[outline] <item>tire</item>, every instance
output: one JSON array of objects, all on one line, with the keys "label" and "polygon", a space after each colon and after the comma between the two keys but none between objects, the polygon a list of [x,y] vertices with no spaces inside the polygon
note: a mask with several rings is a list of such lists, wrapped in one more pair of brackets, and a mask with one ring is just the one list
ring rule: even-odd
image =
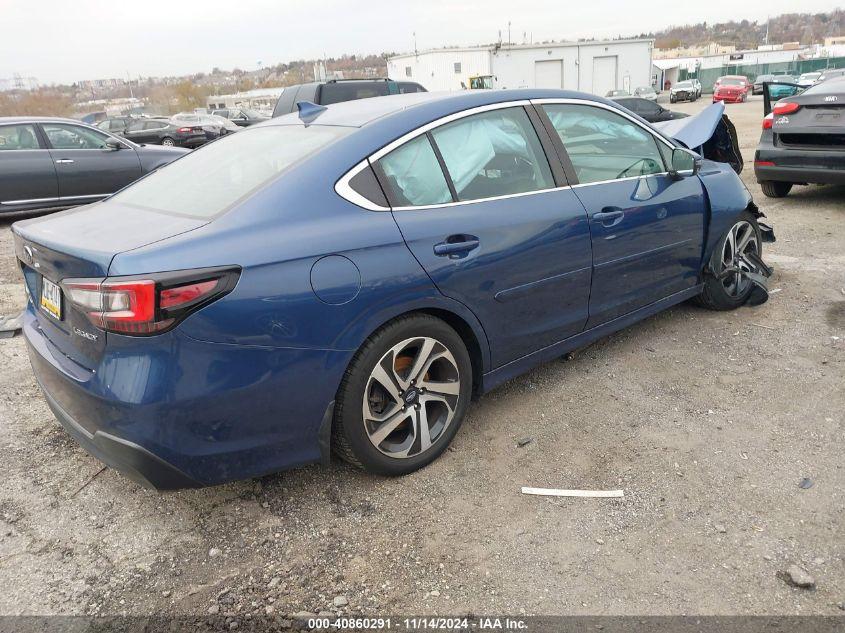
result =
[{"label": "tire", "polygon": [[793,183],[774,181],[762,181],[760,185],[764,195],[770,198],[782,198],[788,195],[793,186]]},{"label": "tire", "polygon": [[424,467],[442,454],[455,436],[464,418],[471,396],[473,380],[470,357],[460,336],[443,321],[429,315],[417,314],[399,318],[382,327],[367,339],[355,355],[344,375],[337,393],[332,435],[332,443],[335,453],[349,463],[369,472],[391,476],[405,475]]},{"label": "tire", "polygon": [[[734,246],[738,242],[746,242],[742,252],[754,251],[758,256],[762,256],[762,237],[756,218],[751,212],[744,211],[719,241],[710,259],[709,268],[710,274],[705,274],[703,292],[696,298],[696,302],[703,307],[713,310],[724,311],[735,309],[745,304],[754,287],[753,283],[746,279],[739,278],[732,274],[721,280],[718,275],[729,265],[736,261],[735,255],[736,251]],[[746,268],[740,263],[740,268]]]},{"label": "tire", "polygon": [[163,138],[161,144],[162,146],[173,147],[177,144],[175,142],[172,138],[168,137],[164,137],[166,138]]}]

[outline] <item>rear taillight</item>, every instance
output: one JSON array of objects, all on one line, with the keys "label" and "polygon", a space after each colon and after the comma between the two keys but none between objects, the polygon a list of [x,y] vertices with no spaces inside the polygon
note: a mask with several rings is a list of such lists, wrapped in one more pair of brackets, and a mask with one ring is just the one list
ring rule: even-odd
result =
[{"label": "rear taillight", "polygon": [[769,113],[769,114],[765,116],[762,122],[762,129],[765,130],[772,129],[773,125],[773,113]]},{"label": "rear taillight", "polygon": [[779,102],[774,105],[772,110],[773,114],[778,115],[784,115],[793,113],[799,110],[801,106],[797,103],[793,102]]},{"label": "rear taillight", "polygon": [[106,331],[130,335],[147,335],[159,333],[169,328],[192,312],[205,306],[231,291],[237,282],[240,270],[232,268],[222,269],[207,269],[121,278],[108,278],[101,280],[69,279],[62,282],[62,286],[69,301],[81,310],[95,326]]}]

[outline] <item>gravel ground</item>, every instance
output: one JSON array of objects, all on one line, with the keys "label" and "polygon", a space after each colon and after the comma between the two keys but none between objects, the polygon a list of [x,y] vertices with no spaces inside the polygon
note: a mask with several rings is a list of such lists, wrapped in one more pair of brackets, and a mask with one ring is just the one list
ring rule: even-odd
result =
[{"label": "gravel ground", "polygon": [[[845,416],[845,241],[845,187],[799,187],[779,202],[763,197],[749,167],[742,175],[779,237],[763,254],[777,268],[770,287],[779,290],[766,305],[717,314],[684,304],[579,351],[571,359],[548,363],[490,393],[473,406],[451,449],[430,468],[400,479],[373,478],[338,462],[203,490],[161,494],[142,489],[85,454],[56,423],[32,378],[22,337],[0,341],[0,453],[4,476],[0,503],[0,614],[218,614],[238,619],[254,614],[332,611],[338,613],[719,614],[840,614],[845,595]],[[0,223],[0,314],[10,314],[23,305],[23,292],[14,262],[9,222]],[[728,106],[750,167],[762,117],[759,97],[745,104]],[[553,499],[520,495],[522,485],[571,488],[624,488],[624,499]],[[815,590],[788,585],[784,572],[794,563],[816,578]],[[709,101],[675,106],[694,113]],[[811,488],[798,487],[804,477],[812,480]]]}]

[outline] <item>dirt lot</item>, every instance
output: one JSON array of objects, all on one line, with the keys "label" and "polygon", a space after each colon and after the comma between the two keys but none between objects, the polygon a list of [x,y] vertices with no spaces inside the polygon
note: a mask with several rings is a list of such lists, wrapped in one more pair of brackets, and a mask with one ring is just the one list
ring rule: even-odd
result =
[{"label": "dirt lot", "polygon": [[[37,391],[21,337],[0,341],[0,460],[3,471],[0,511],[0,614],[228,614],[237,619],[252,614],[333,611],[347,613],[714,614],[840,614],[845,595],[845,466],[845,188],[799,187],[784,201],[764,199],[749,167],[742,175],[779,237],[763,254],[777,268],[770,287],[780,290],[765,305],[716,314],[688,305],[679,306],[578,352],[572,360],[549,363],[485,396],[474,405],[452,448],[430,468],[401,479],[372,478],[338,462],[204,490],[161,495],[138,487],[85,454],[60,428]],[[0,224],[0,314],[11,314],[24,303],[14,262],[8,221]],[[750,167],[761,119],[759,97],[729,108]],[[578,500],[522,496],[521,485],[573,488],[623,488],[624,499]],[[816,590],[791,588],[780,573],[795,562],[816,578]],[[704,100],[677,108],[695,112],[708,103]],[[807,490],[798,486],[805,476],[814,482]],[[534,441],[518,448],[516,440],[525,436]],[[343,596],[349,605],[333,606]]]}]

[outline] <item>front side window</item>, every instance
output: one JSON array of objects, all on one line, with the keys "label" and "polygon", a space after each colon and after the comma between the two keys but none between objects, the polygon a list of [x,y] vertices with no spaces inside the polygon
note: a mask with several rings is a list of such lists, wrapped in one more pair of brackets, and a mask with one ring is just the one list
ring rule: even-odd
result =
[{"label": "front side window", "polygon": [[665,172],[665,165],[654,136],[638,125],[618,114],[599,107],[570,104],[548,104],[543,107],[559,136],[569,157],[580,183],[590,183]]},{"label": "front side window", "polygon": [[397,206],[417,206],[438,204],[452,202],[452,197],[445,177],[427,135],[421,135],[409,141],[386,155],[379,161],[379,165],[387,180],[391,195],[391,203]]},{"label": "front side window", "polygon": [[19,150],[27,150],[40,149],[34,126],[30,125],[10,125],[6,126],[0,126],[0,151]]},{"label": "front side window", "polygon": [[107,136],[95,130],[68,124],[64,124],[44,123],[43,129],[50,141],[51,146],[55,149],[100,149],[104,147]]},{"label": "front side window", "polygon": [[432,131],[433,138],[442,156],[459,201],[463,201],[536,191],[555,187],[549,165],[538,137],[523,107],[510,107],[468,116],[442,126]]},{"label": "front side window", "polygon": [[312,125],[308,127],[294,126],[273,126],[248,129],[209,144],[160,169],[112,197],[119,203],[200,218],[211,218],[226,210],[264,185],[289,168],[321,151],[333,142],[349,134],[354,128]]}]

